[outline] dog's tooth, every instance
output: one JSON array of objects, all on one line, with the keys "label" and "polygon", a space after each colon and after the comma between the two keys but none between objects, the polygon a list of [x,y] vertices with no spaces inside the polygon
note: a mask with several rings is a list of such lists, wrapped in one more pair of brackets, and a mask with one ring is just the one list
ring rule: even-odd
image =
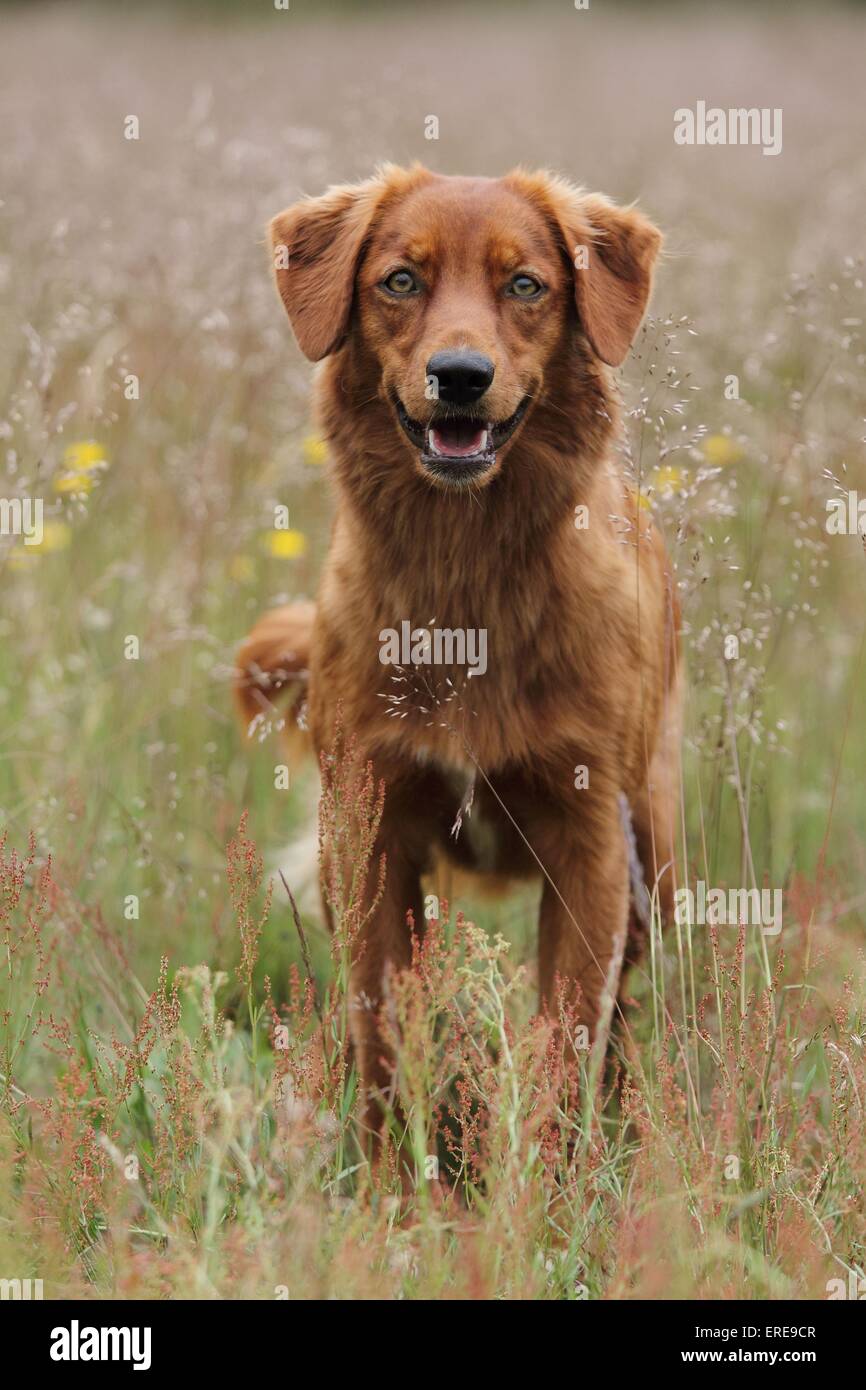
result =
[{"label": "dog's tooth", "polygon": [[481,438],[479,448],[479,452],[486,450],[488,441],[488,430],[486,429],[481,432]]},{"label": "dog's tooth", "polygon": [[432,428],[427,430],[427,442],[428,452],[438,455],[442,453],[441,452],[436,445],[435,438],[435,433]]}]

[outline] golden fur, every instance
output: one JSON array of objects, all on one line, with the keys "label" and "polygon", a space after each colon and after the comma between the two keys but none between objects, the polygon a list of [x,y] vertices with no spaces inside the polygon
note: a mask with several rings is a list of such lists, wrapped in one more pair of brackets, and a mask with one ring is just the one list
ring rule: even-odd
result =
[{"label": "golden fur", "polygon": [[[678,610],[661,537],[624,485],[610,458],[618,408],[608,369],[625,358],[647,304],[661,235],[641,213],[584,193],[545,173],[514,172],[499,180],[442,177],[417,168],[383,170],[363,184],[339,187],[289,208],[271,222],[279,291],[302,351],[321,364],[314,384],[318,414],[332,453],[336,516],[316,606],[292,606],[263,617],[240,651],[239,699],[247,720],[281,687],[309,669],[309,729],[317,751],[331,747],[338,711],[388,789],[377,849],[388,855],[384,897],[370,920],[355,967],[352,991],[369,1005],[352,1011],[360,1073],[372,1094],[388,1077],[376,1019],[386,970],[409,962],[408,909],[423,927],[420,879],[439,856],[491,875],[544,875],[538,932],[541,1005],[553,1006],[557,978],[579,987],[581,1019],[595,1028],[603,987],[629,912],[629,875],[619,796],[628,798],[647,883],[670,908],[679,751]],[[414,419],[428,420],[434,407],[425,394],[425,367],[433,352],[454,347],[482,351],[496,366],[483,406],[492,420],[508,419],[526,395],[529,409],[487,473],[468,488],[447,487],[426,471],[396,418],[395,396]],[[411,624],[488,631],[488,670],[474,679],[459,667],[412,669],[398,686],[380,660],[380,631]],[[424,293],[396,303],[380,290],[391,266],[408,262],[423,269]],[[516,266],[530,267],[547,288],[540,303],[514,303],[498,291]],[[575,768],[586,766],[590,785],[576,789]],[[575,527],[577,507],[588,508],[588,527]],[[388,718],[392,691],[407,697]],[[639,948],[633,917],[630,955]],[[451,834],[462,804],[462,829]]]}]

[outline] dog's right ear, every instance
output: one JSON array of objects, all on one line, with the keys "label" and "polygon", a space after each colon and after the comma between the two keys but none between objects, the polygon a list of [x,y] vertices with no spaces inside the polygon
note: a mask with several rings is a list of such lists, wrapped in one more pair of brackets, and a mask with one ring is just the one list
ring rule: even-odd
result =
[{"label": "dog's right ear", "polygon": [[649,219],[634,208],[621,208],[600,195],[588,195],[567,181],[545,171],[531,172],[515,169],[505,181],[553,220],[574,275],[575,304],[582,329],[597,356],[609,366],[621,365],[641,324],[651,291],[654,266],[662,243],[662,235]]},{"label": "dog's right ear", "polygon": [[335,186],[319,197],[306,199],[282,211],[268,224],[277,286],[301,350],[313,362],[326,357],[338,347],[346,334],[351,310],[358,259],[389,181],[386,176],[378,175],[360,184]]}]

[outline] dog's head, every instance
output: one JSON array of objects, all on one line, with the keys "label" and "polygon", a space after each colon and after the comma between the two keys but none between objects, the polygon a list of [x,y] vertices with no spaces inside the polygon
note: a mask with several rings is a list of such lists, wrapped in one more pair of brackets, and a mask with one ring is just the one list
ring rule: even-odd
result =
[{"label": "dog's head", "polygon": [[272,219],[270,232],[279,291],[302,351],[314,362],[353,345],[377,375],[372,393],[385,402],[414,468],[439,487],[479,485],[493,479],[517,434],[532,428],[532,412],[542,406],[554,375],[578,368],[570,354],[616,366],[625,358],[647,304],[661,234],[642,214],[581,191],[548,174],[517,171],[499,180],[440,176],[418,167],[406,171],[389,166],[365,183],[334,188],[321,197],[298,203]]}]

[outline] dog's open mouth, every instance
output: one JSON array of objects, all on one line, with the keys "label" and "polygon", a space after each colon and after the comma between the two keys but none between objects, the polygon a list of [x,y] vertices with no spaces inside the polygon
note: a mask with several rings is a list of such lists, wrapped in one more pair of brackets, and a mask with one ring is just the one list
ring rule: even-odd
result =
[{"label": "dog's open mouth", "polygon": [[496,451],[504,445],[517,428],[528,406],[529,396],[524,397],[516,411],[505,420],[494,422],[469,412],[454,412],[435,416],[426,424],[409,416],[400,399],[395,396],[394,403],[401,426],[412,444],[419,450],[421,463],[430,473],[443,481],[466,484],[489,470],[496,462]]}]

